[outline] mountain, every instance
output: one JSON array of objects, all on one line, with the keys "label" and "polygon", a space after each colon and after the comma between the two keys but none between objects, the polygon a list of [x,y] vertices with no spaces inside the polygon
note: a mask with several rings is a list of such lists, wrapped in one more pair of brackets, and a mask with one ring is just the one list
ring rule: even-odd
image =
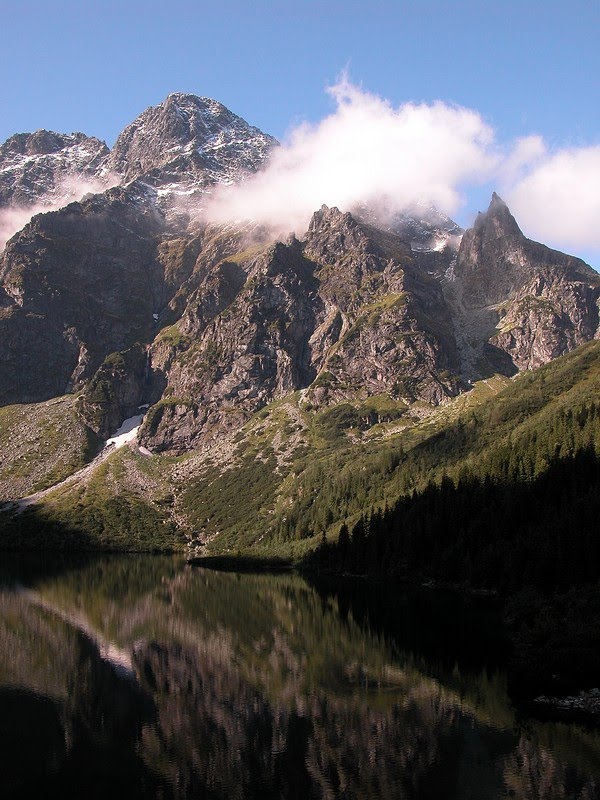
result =
[{"label": "mountain", "polygon": [[584,262],[527,239],[522,233],[505,203],[494,193],[487,213],[479,215],[473,227],[463,237],[451,278],[457,283],[455,289],[462,302],[462,317],[469,316],[490,333],[482,353],[496,362],[498,356],[516,370],[533,369],[595,337],[599,330],[598,302],[600,295],[600,276]]},{"label": "mountain", "polygon": [[37,402],[78,389],[91,377],[107,354],[152,337],[155,325],[152,315],[161,305],[166,291],[163,269],[156,251],[157,239],[164,230],[164,219],[129,189],[115,188],[60,210],[39,215],[8,243],[0,259],[0,278],[3,294],[0,307],[1,353],[3,364],[0,376],[0,397],[3,402]]},{"label": "mountain", "polygon": [[105,143],[81,133],[60,134],[44,130],[29,134],[16,134],[0,146],[0,209],[11,205],[22,207],[37,205],[51,205],[57,201],[66,199],[76,193],[77,185],[101,178],[105,172],[105,164],[109,151]]},{"label": "mountain", "polygon": [[[21,134],[0,148],[0,169],[15,203],[27,195],[30,206],[54,202],[67,179],[106,181],[92,194],[33,218],[12,237],[0,255],[0,396],[4,449],[0,480],[4,497],[11,502],[67,479],[55,492],[34,496],[40,510],[3,516],[14,536],[34,518],[50,536],[73,535],[80,546],[158,548],[186,541],[213,549],[263,545],[299,555],[321,534],[336,535],[341,521],[355,521],[365,509],[394,497],[382,489],[379,462],[394,475],[402,460],[396,453],[411,448],[492,398],[519,372],[536,369],[598,337],[600,276],[582,261],[528,240],[498,195],[467,232],[427,203],[394,212],[369,207],[316,209],[305,233],[279,241],[257,224],[215,225],[202,217],[203,196],[217,184],[238,182],[265,165],[276,142],[213,100],[174,93],[125,127],[112,150],[81,134]],[[103,443],[129,418],[141,423],[132,447],[101,449]],[[335,497],[322,490],[340,462],[344,478]],[[411,492],[421,480],[415,465],[397,489]]]},{"label": "mountain", "polygon": [[272,401],[301,389],[315,406],[323,406],[387,393],[401,405],[420,399],[436,404],[459,391],[458,363],[449,314],[439,285],[416,266],[409,245],[397,236],[377,230],[355,219],[351,214],[324,207],[314,215],[304,239],[260,246],[230,255],[214,264],[206,264],[201,253],[195,267],[206,276],[189,298],[180,322],[156,339],[150,350],[151,371],[161,375],[165,386],[160,404],[150,412],[142,438],[147,447],[183,451],[241,425],[250,415]]},{"label": "mountain", "polygon": [[35,213],[64,206],[71,201],[80,201],[86,194],[102,192],[116,185],[130,185],[136,181],[135,194],[146,194],[144,203],[153,205],[175,225],[191,203],[196,208],[203,194],[217,183],[230,184],[241,180],[265,163],[277,140],[252,127],[215,100],[175,92],[157,106],[149,108],[124,129],[111,151],[104,142],[80,133],[62,134],[42,130],[29,134],[17,134],[0,146],[0,246],[21,229]]},{"label": "mountain", "polygon": [[174,190],[173,185],[184,185],[202,189],[214,183],[230,183],[238,181],[246,174],[256,171],[265,161],[276,140],[250,125],[215,100],[182,93],[175,93],[168,96],[164,102],[143,112],[120,134],[107,160],[107,168],[120,176],[126,182],[141,178],[167,193]]},{"label": "mountain", "polygon": [[137,342],[150,343],[158,328],[154,315],[166,306],[187,276],[177,259],[196,244],[190,235],[188,244],[174,243],[177,225],[167,229],[166,209],[176,192],[202,191],[217,182],[238,180],[261,164],[276,141],[252,128],[217,102],[178,93],[143,114],[124,130],[110,153],[104,144],[79,134],[64,136],[42,132],[12,137],[1,149],[0,171],[16,198],[24,195],[24,186],[29,188],[28,201],[52,206],[69,180],[83,182],[86,178],[119,175],[122,185],[36,217],[15,236],[0,257],[0,323],[4,364],[0,380],[0,399],[4,402],[35,402],[81,388],[111,352],[127,349]]}]

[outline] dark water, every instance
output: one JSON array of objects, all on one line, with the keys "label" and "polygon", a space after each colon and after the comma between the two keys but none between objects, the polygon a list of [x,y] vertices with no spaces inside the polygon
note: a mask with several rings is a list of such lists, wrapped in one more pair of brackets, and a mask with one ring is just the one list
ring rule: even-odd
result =
[{"label": "dark water", "polygon": [[576,726],[543,723],[517,716],[507,697],[501,638],[493,607],[430,591],[410,592],[379,584],[351,582],[312,585],[297,575],[241,575],[192,569],[175,560],[149,557],[116,557],[69,563],[23,560],[11,562],[4,556],[0,570],[0,798],[56,796],[79,798],[433,798],[579,798],[587,800],[600,796],[600,735]]}]

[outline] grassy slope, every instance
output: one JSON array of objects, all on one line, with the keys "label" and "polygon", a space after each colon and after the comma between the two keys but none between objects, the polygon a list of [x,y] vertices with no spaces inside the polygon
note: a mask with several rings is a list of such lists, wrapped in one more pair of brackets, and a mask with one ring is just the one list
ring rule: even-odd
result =
[{"label": "grassy slope", "polygon": [[0,537],[5,548],[25,547],[31,549],[137,551],[165,551],[183,549],[185,545],[183,534],[177,530],[170,513],[173,501],[168,480],[163,476],[162,459],[150,460],[124,446],[113,453],[90,475],[81,480],[60,487],[46,495],[39,504],[14,517],[5,514],[1,519]]},{"label": "grassy slope", "polygon": [[[410,419],[410,410],[396,420],[360,430],[360,413],[347,404],[315,414],[302,410],[302,401],[296,396],[288,403],[273,404],[247,424],[239,441],[235,469],[224,472],[213,466],[203,479],[188,479],[181,499],[193,525],[208,541],[213,552],[251,549],[266,555],[301,556],[324,535],[336,537],[341,519],[352,522],[371,507],[380,508],[446,474],[455,477],[471,472],[508,473],[522,481],[542,472],[561,435],[560,426],[566,415],[577,413],[600,397],[600,343],[592,342],[535,372],[510,381],[500,378],[482,382],[471,392],[419,422]],[[294,443],[276,465],[278,438]]]},{"label": "grassy slope", "polygon": [[64,396],[40,403],[7,406],[0,409],[0,501],[19,498],[51,486],[74,472],[90,460],[96,451],[98,443],[93,434],[82,424],[75,411],[76,397]]},{"label": "grassy slope", "polygon": [[[28,541],[56,546],[62,529],[77,531],[84,546],[135,550],[183,547],[186,535],[207,544],[209,552],[252,552],[258,555],[300,558],[325,536],[335,538],[343,519],[351,524],[370,508],[380,508],[446,474],[456,477],[468,471],[505,470],[523,481],[544,469],[544,452],[551,453],[560,420],[600,398],[600,343],[593,342],[531,374],[524,374],[512,381],[499,377],[480,382],[473,391],[419,420],[419,408],[396,404],[385,397],[373,398],[366,404],[344,404],[316,412],[299,392],[257,412],[227,446],[208,454],[172,459],[156,456],[148,460],[126,448],[113,456],[86,482],[51,493],[37,512],[25,514],[3,534],[6,545],[23,541],[25,519],[31,531],[42,519],[47,532],[54,524],[56,531],[50,539],[41,534]],[[536,453],[530,464],[526,453]]]}]

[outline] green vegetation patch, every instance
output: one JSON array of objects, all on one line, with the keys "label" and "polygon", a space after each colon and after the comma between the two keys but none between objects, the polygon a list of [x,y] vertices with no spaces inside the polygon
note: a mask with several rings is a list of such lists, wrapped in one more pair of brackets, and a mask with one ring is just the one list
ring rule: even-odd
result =
[{"label": "green vegetation patch", "polygon": [[156,338],[156,343],[163,343],[175,349],[183,350],[190,346],[191,341],[189,337],[180,331],[177,324],[169,326],[161,330]]},{"label": "green vegetation patch", "polygon": [[183,549],[185,541],[168,514],[168,504],[172,503],[167,482],[161,485],[137,468],[147,460],[125,447],[114,453],[91,474],[83,480],[65,485],[45,496],[38,506],[33,507],[16,516],[0,515],[0,543],[3,548],[30,549],[64,549],[145,552],[153,551],[162,552]]},{"label": "green vegetation patch", "polygon": [[97,451],[100,441],[82,422],[76,412],[77,397],[69,395],[40,403],[6,406],[0,410],[0,501],[20,498],[53,485],[73,473],[91,460]]},{"label": "green vegetation patch", "polygon": [[274,500],[279,481],[276,461],[272,451],[266,450],[261,459],[250,452],[243,456],[235,468],[222,472],[215,468],[211,469],[200,478],[190,481],[180,499],[198,536],[203,539],[219,536],[219,549],[238,548],[253,544],[259,539]]}]

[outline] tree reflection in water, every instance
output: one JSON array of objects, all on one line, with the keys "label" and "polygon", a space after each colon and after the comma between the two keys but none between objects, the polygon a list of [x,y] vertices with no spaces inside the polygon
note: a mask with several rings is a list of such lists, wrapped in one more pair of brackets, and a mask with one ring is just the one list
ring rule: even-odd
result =
[{"label": "tree reflection in water", "polygon": [[167,558],[114,557],[68,566],[5,565],[0,609],[0,790],[5,797],[27,797],[56,789],[63,797],[272,798],[581,798],[597,797],[600,777],[600,737],[574,726],[541,723],[516,717],[507,697],[495,613],[439,595],[358,583],[313,586],[297,575],[242,575],[197,570]]}]

